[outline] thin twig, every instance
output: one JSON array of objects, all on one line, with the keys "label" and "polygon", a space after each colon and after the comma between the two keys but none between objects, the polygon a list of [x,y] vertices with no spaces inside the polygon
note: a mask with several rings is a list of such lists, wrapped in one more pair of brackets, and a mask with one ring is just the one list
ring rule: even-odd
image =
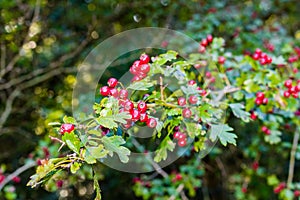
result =
[{"label": "thin twig", "polygon": [[296,131],[296,132],[293,139],[293,143],[290,155],[289,168],[287,183],[287,186],[290,187],[293,181],[294,171],[295,159],[298,143],[299,139],[299,135],[300,129],[299,127]]},{"label": "thin twig", "polygon": [[5,108],[1,115],[0,120],[0,129],[1,129],[6,121],[12,110],[12,107],[14,99],[20,94],[20,91],[17,89],[15,89],[9,96],[7,100],[6,101]]},{"label": "thin twig", "polygon": [[175,200],[177,195],[184,189],[184,184],[180,184],[176,189],[176,193],[171,196],[168,200]]},{"label": "thin twig", "polygon": [[16,177],[25,171],[37,165],[36,164],[36,163],[32,161],[32,162],[26,164],[19,168],[15,171],[9,175],[7,176],[6,177],[3,182],[0,183],[0,192],[4,186],[11,181]]}]

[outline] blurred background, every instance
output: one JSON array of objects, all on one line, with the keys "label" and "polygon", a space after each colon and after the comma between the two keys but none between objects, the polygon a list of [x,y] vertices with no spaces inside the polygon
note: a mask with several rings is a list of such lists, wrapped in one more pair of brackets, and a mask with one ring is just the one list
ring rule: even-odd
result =
[{"label": "blurred background", "polygon": [[[77,66],[94,47],[107,38],[123,31],[140,27],[163,27],[180,31],[199,41],[208,34],[218,37],[223,37],[226,41],[226,48],[237,54],[243,54],[246,49],[252,50],[258,47],[263,49],[272,48],[274,53],[279,52],[279,46],[285,43],[289,43],[300,38],[300,2],[295,0],[259,0],[255,1],[225,0],[213,0],[209,1],[197,0],[100,0],[64,0],[60,1],[48,0],[0,0],[0,155],[0,183],[4,177],[18,169],[24,172],[0,189],[0,199],[92,199],[92,184],[89,180],[89,170],[82,170],[75,176],[69,178],[67,182],[54,184],[52,188],[44,188],[32,189],[26,186],[30,176],[35,172],[32,164],[28,164],[30,160],[38,160],[47,157],[58,156],[57,150],[59,145],[51,143],[48,134],[55,134],[48,123],[54,121],[61,121],[64,115],[71,115],[72,89],[76,78]],[[206,171],[201,188],[194,199],[205,199],[203,192],[209,194],[210,199],[238,199],[239,194],[234,183],[240,182],[245,172],[244,167],[251,164],[253,160],[246,156],[252,151],[257,151],[257,139],[247,137],[247,131],[252,132],[232,119],[229,123],[237,129],[244,129],[245,135],[240,135],[241,144],[237,147],[231,147],[225,151],[220,147],[216,147],[215,151],[203,160]],[[118,172],[104,166],[99,166],[104,179],[100,182],[104,199],[138,199],[132,189],[132,179],[135,175]],[[265,169],[275,173],[280,177],[285,177],[288,165],[288,152],[284,151],[284,147],[271,147],[261,143],[266,152],[263,161]],[[256,176],[253,183],[255,199],[277,199],[271,195],[272,189],[260,183],[262,177]],[[105,76],[109,77],[123,72],[108,70]],[[295,163],[297,168],[295,180],[300,180],[299,163]],[[184,163],[184,157],[173,164],[175,166]],[[120,64],[126,67],[129,59]],[[279,162],[283,163],[284,168],[276,166]],[[275,160],[273,155],[279,155]],[[53,192],[59,187],[59,192]]]}]

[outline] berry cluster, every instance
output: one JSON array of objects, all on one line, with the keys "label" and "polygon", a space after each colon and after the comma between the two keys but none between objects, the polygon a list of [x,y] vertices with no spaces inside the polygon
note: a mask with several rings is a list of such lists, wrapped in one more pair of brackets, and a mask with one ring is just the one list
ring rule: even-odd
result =
[{"label": "berry cluster", "polygon": [[[149,118],[147,112],[146,114],[147,109],[147,105],[145,102],[141,101],[137,104],[137,108],[134,108],[134,103],[128,99],[128,92],[126,89],[122,89],[118,90],[116,87],[119,81],[115,78],[110,78],[107,83],[108,86],[104,86],[100,88],[100,94],[103,96],[111,96],[119,100],[119,103],[121,106],[120,112],[127,112],[131,115],[131,119],[126,122],[125,126],[124,124],[125,128],[130,128],[132,126],[132,122],[138,122],[136,121],[145,122],[149,128],[156,128],[157,123],[156,119],[152,118]],[[134,62],[138,62],[143,64],[139,65],[140,68],[133,68],[142,70],[144,65],[146,65],[150,67],[147,63],[148,63],[150,59],[148,55],[144,54],[142,54],[140,58],[140,60]],[[149,72],[150,68],[147,70],[147,74]],[[131,69],[132,71],[132,66]]]},{"label": "berry cluster", "polygon": [[262,133],[263,131],[266,135],[270,135],[271,134],[271,130],[267,127],[266,126],[262,126],[261,131],[262,129]]},{"label": "berry cluster", "polygon": [[295,98],[298,98],[299,97],[298,93],[300,92],[300,80],[298,80],[296,85],[293,86],[293,81],[290,79],[289,79],[285,81],[284,84],[284,85],[287,89],[288,90],[284,91],[283,95],[285,98],[289,98],[291,95]]},{"label": "berry cluster", "polygon": [[141,80],[145,78],[149,72],[150,70],[150,64],[149,66],[150,57],[146,54],[142,54],[140,57],[140,59],[135,61],[134,62],[130,68],[130,73],[134,75],[133,79],[131,81],[133,82]]},{"label": "berry cluster", "polygon": [[204,53],[206,51],[206,47],[211,43],[212,43],[213,39],[213,36],[211,35],[207,35],[207,37],[201,40],[200,45],[198,50],[200,53]]},{"label": "berry cluster", "polygon": [[135,109],[134,107],[134,103],[128,99],[124,101],[120,101],[122,107],[120,110],[120,112],[129,112],[127,113],[131,114],[131,119],[126,122],[128,123],[124,125],[126,129],[127,128],[130,128],[132,124],[132,122],[136,122],[138,121],[146,123],[147,126],[151,128],[155,128],[157,124],[157,123],[156,119],[152,118],[149,118],[149,117],[146,111],[147,111],[147,105],[144,101],[140,101],[137,105]]},{"label": "berry cluster", "polygon": [[62,124],[60,128],[60,134],[63,135],[66,133],[69,133],[73,131],[75,127],[73,124]]},{"label": "berry cluster", "polygon": [[262,49],[257,48],[252,56],[253,59],[255,60],[259,60],[260,64],[262,65],[271,64],[272,62],[272,58],[270,57],[265,53],[260,50]]},{"label": "berry cluster", "polygon": [[183,133],[179,131],[175,131],[177,132],[174,132],[173,137],[174,139],[178,140],[177,143],[180,147],[182,147],[186,146],[187,142],[186,134]]},{"label": "berry cluster", "polygon": [[300,48],[299,47],[295,47],[294,50],[294,52],[298,55],[290,55],[289,59],[288,57],[288,62],[291,63],[298,61],[300,56]]},{"label": "berry cluster", "polygon": [[264,93],[262,92],[258,92],[256,93],[256,97],[255,101],[256,105],[261,105],[262,104],[266,105],[268,102],[268,98],[266,98]]},{"label": "berry cluster", "polygon": [[280,184],[279,182],[279,185],[275,187],[273,191],[274,191],[275,194],[277,194],[281,192],[286,186],[286,183],[285,182],[281,182]]}]

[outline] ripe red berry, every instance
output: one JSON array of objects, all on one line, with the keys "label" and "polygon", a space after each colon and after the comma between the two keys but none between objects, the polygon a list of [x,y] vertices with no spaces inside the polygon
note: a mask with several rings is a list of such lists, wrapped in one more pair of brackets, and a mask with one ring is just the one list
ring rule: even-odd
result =
[{"label": "ripe red berry", "polygon": [[196,104],[198,101],[198,97],[193,95],[189,97],[189,103],[192,104]]},{"label": "ripe red berry", "polygon": [[0,184],[4,181],[6,177],[2,174],[0,174]]},{"label": "ripe red berry", "polygon": [[116,87],[117,83],[118,85],[118,80],[115,78],[109,78],[108,83],[107,81],[108,86],[112,88]]},{"label": "ripe red berry", "polygon": [[265,59],[269,56],[265,53],[263,51],[260,55],[261,58],[265,58]]},{"label": "ripe red berry", "polygon": [[184,118],[190,118],[192,115],[192,113],[190,109],[189,108],[185,108],[184,110],[183,108],[182,114]]},{"label": "ripe red berry", "polygon": [[211,71],[210,73],[209,71],[205,73],[205,77],[209,79],[210,78],[212,77]]},{"label": "ripe red berry", "polygon": [[116,88],[110,88],[109,93],[109,95],[114,97],[117,98],[119,96],[118,91]]},{"label": "ripe red berry", "polygon": [[188,85],[195,85],[196,83],[196,81],[194,80],[189,80],[188,83]]},{"label": "ripe red berry", "polygon": [[259,60],[260,56],[260,55],[256,53],[254,54],[253,54],[252,58],[255,60]]},{"label": "ripe red berry", "polygon": [[262,132],[265,132],[266,133],[268,129],[266,126],[264,126],[261,128]]},{"label": "ripe red berry", "polygon": [[218,63],[220,64],[224,64],[226,60],[227,59],[223,56],[220,56],[218,59]]},{"label": "ripe red berry", "polygon": [[250,116],[250,117],[252,120],[256,120],[258,116],[253,112],[252,112]]},{"label": "ripe red berry", "polygon": [[271,57],[267,57],[266,60],[268,64],[271,64],[272,62],[272,58]]},{"label": "ripe red berry", "polygon": [[179,97],[177,101],[179,106],[183,106],[186,105],[186,99],[183,97]]},{"label": "ripe red berry", "polygon": [[268,102],[268,98],[263,98],[262,103],[262,104],[266,105]]},{"label": "ripe red berry", "polygon": [[265,58],[260,58],[259,62],[260,62],[261,65],[263,65],[267,64],[267,59]]},{"label": "ripe red berry", "polygon": [[148,114],[146,113],[141,113],[140,115],[140,119],[138,119],[142,122],[147,122],[148,120]]},{"label": "ripe red berry", "polygon": [[138,72],[138,74],[136,76],[138,77],[137,82],[139,78],[139,80],[146,78],[145,77],[148,75],[146,73]]},{"label": "ripe red berry", "polygon": [[178,140],[186,139],[186,134],[182,133],[180,133],[179,137],[178,135]]},{"label": "ripe red berry", "polygon": [[256,95],[257,98],[261,100],[264,99],[265,96],[263,92],[257,92]]},{"label": "ripe red berry", "polygon": [[100,88],[100,94],[103,96],[108,96],[110,91],[110,88],[108,86],[104,86]]},{"label": "ripe red berry", "polygon": [[292,86],[287,90],[291,93],[295,93],[296,91],[296,87],[294,86]]},{"label": "ripe red berry", "polygon": [[205,37],[205,39],[202,39],[200,44],[205,47],[208,45],[208,41]]},{"label": "ripe red berry", "polygon": [[142,78],[138,76],[134,76],[131,81],[132,82],[134,82],[142,80],[144,78]]},{"label": "ripe red berry", "polygon": [[296,197],[300,197],[300,190],[295,190],[294,193],[295,198]]},{"label": "ripe red berry", "polygon": [[255,51],[255,53],[259,55],[260,56],[262,52],[261,49],[257,48]]},{"label": "ripe red berry", "polygon": [[198,63],[193,66],[197,69],[198,69],[202,67],[199,63]]},{"label": "ripe red berry", "polygon": [[255,99],[255,104],[257,105],[261,105],[262,104],[262,100],[258,98]]},{"label": "ripe red berry", "polygon": [[178,144],[181,148],[182,147],[186,146],[187,140],[185,139],[180,139],[182,140],[178,140]]},{"label": "ripe red berry", "polygon": [[205,46],[199,45],[198,52],[200,53],[204,53],[206,50]]},{"label": "ripe red berry", "polygon": [[242,191],[243,193],[247,193],[247,188],[246,187],[242,187]]},{"label": "ripe red berry", "polygon": [[258,161],[254,161],[252,164],[252,169],[256,171],[258,169],[259,165]]},{"label": "ripe red berry", "polygon": [[128,91],[125,89],[121,89],[119,93],[119,98],[124,100],[125,99],[129,98],[128,97]]},{"label": "ripe red berry", "polygon": [[15,183],[20,183],[21,182],[21,178],[18,176],[14,177],[13,177],[12,181]]},{"label": "ripe red berry", "polygon": [[207,35],[207,40],[210,44],[213,40],[213,36],[211,35]]},{"label": "ripe red berry", "polygon": [[140,57],[140,62],[141,64],[145,64],[149,63],[150,59],[150,57],[146,54],[142,54]]},{"label": "ripe red berry", "polygon": [[289,79],[284,82],[284,86],[287,88],[291,88],[292,86],[292,81],[293,80]]},{"label": "ripe red berry", "polygon": [[299,97],[298,93],[294,93],[291,95],[295,98],[298,98]]},{"label": "ripe red berry", "polygon": [[140,101],[137,106],[138,110],[142,113],[146,112],[147,108],[147,104],[143,101]]},{"label": "ripe red berry", "polygon": [[142,64],[140,67],[140,73],[142,73],[147,74],[150,70],[150,65],[148,64]]},{"label": "ripe red berry", "polygon": [[67,132],[68,133],[69,133],[74,130],[75,126],[72,124],[62,124],[60,128],[60,132],[62,135]]},{"label": "ripe red berry", "polygon": [[173,136],[174,139],[179,139],[179,137],[182,133],[178,131],[174,133]]},{"label": "ripe red berry", "polygon": [[124,110],[127,111],[131,112],[133,110],[134,106],[134,104],[129,100],[127,100],[124,104]]},{"label": "ripe red berry", "polygon": [[137,109],[133,109],[132,111],[131,109],[131,114],[132,118],[131,116],[132,121],[134,121],[134,122],[139,120],[140,118],[140,113]]},{"label": "ripe red berry", "polygon": [[298,83],[295,87],[296,92],[300,92],[300,84]]},{"label": "ripe red berry", "polygon": [[290,92],[288,91],[284,91],[284,94],[283,94],[285,98],[289,98],[290,96]]},{"label": "ripe red berry", "polygon": [[266,135],[270,135],[271,134],[271,130],[269,128],[265,133]]},{"label": "ripe red berry", "polygon": [[63,185],[63,181],[62,180],[58,180],[56,183],[57,188],[61,188]]},{"label": "ripe red berry", "polygon": [[156,119],[152,118],[149,118],[147,122],[146,121],[147,126],[151,128],[155,128],[157,124],[157,123]]},{"label": "ripe red berry", "polygon": [[206,90],[202,90],[201,95],[201,96],[205,96],[207,93],[207,91]]}]

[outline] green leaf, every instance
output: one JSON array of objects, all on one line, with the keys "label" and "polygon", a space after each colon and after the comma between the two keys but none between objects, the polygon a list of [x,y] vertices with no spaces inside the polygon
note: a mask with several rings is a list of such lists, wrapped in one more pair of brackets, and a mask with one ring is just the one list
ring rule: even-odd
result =
[{"label": "green leaf", "polygon": [[73,163],[72,163],[70,168],[71,172],[71,173],[75,174],[80,168],[81,167],[81,163],[75,162]]},{"label": "green leaf", "polygon": [[267,182],[269,186],[274,186],[279,184],[279,181],[277,177],[275,176],[277,175],[271,175],[267,177]]},{"label": "green leaf", "polygon": [[287,64],[285,60],[281,54],[279,57],[272,57],[272,64],[279,65],[283,65]]},{"label": "green leaf", "polygon": [[109,151],[103,148],[105,147],[101,144],[96,147],[87,147],[87,151],[90,153],[93,158],[98,159],[106,157],[109,152]]},{"label": "green leaf", "polygon": [[72,151],[78,154],[79,154],[79,152],[81,144],[80,140],[77,135],[73,132],[69,132],[71,133],[67,133],[62,136],[62,139]]},{"label": "green leaf", "polygon": [[280,142],[281,142],[281,138],[278,136],[281,136],[282,133],[279,131],[275,130],[271,130],[271,134],[269,135],[265,135],[264,140],[265,138],[265,141],[271,144],[276,144]]},{"label": "green leaf", "polygon": [[219,138],[222,145],[227,146],[227,142],[228,143],[232,144],[236,146],[236,140],[237,136],[234,134],[229,132],[233,131],[233,128],[232,128],[226,124],[215,124],[217,125],[212,124],[211,126],[211,130],[210,137],[209,135],[210,140],[214,141],[218,138]]},{"label": "green leaf", "polygon": [[154,161],[158,163],[159,162],[162,160],[166,160],[167,158],[167,152],[168,150],[172,152],[173,151],[175,147],[175,143],[167,136],[168,137],[165,137],[163,141],[161,143],[159,149],[155,151],[155,154]]},{"label": "green leaf", "polygon": [[118,127],[118,124],[115,122],[113,117],[111,116],[105,116],[107,117],[100,116],[100,117],[95,119],[99,125],[100,125],[107,128],[112,129]]},{"label": "green leaf", "polygon": [[167,115],[170,116],[181,115],[182,111],[182,109],[180,108],[174,108],[172,109],[171,109],[167,111]]},{"label": "green leaf", "polygon": [[158,138],[160,138],[161,134],[161,131],[163,127],[164,123],[160,121],[157,120],[157,123],[156,130],[158,134]]},{"label": "green leaf", "polygon": [[124,124],[127,123],[126,119],[131,119],[131,115],[127,112],[123,112],[119,113],[118,112],[115,116],[114,114],[114,121],[116,121]]},{"label": "green leaf", "polygon": [[117,153],[121,162],[126,163],[129,161],[130,150],[127,148],[121,145],[126,143],[124,139],[120,136],[112,136],[110,137],[105,137],[101,138],[101,140],[103,143],[105,147],[109,152],[109,155],[112,156],[113,156],[113,152]]},{"label": "green leaf", "polygon": [[250,120],[250,113],[249,113],[245,111],[244,110],[245,106],[243,104],[237,103],[232,103],[234,104],[229,104],[230,107],[233,113],[236,117],[241,119],[245,122],[249,122]]},{"label": "green leaf", "polygon": [[89,135],[102,136],[102,134],[100,130],[96,130],[92,129],[93,130],[89,130],[88,133]]},{"label": "green leaf", "polygon": [[152,88],[153,84],[152,82],[146,82],[148,81],[140,80],[142,81],[138,81],[134,82],[127,87],[127,89],[136,90],[147,91],[151,86]]},{"label": "green leaf", "polygon": [[66,123],[71,124],[76,124],[76,120],[72,117],[64,116],[63,120],[65,124]]},{"label": "green leaf", "polygon": [[84,149],[83,153],[83,157],[86,163],[91,164],[95,164],[96,163],[96,159],[90,154],[90,152],[85,149]]},{"label": "green leaf", "polygon": [[94,190],[96,191],[96,195],[95,200],[101,200],[101,191],[100,186],[98,181],[98,177],[96,173],[94,173],[94,179],[93,177],[94,181]]},{"label": "green leaf", "polygon": [[176,59],[178,54],[177,52],[172,50],[168,50],[165,54],[161,54],[160,57],[166,59],[167,61],[171,61]]},{"label": "green leaf", "polygon": [[48,123],[48,126],[60,126],[62,124],[59,122],[52,122]]}]

